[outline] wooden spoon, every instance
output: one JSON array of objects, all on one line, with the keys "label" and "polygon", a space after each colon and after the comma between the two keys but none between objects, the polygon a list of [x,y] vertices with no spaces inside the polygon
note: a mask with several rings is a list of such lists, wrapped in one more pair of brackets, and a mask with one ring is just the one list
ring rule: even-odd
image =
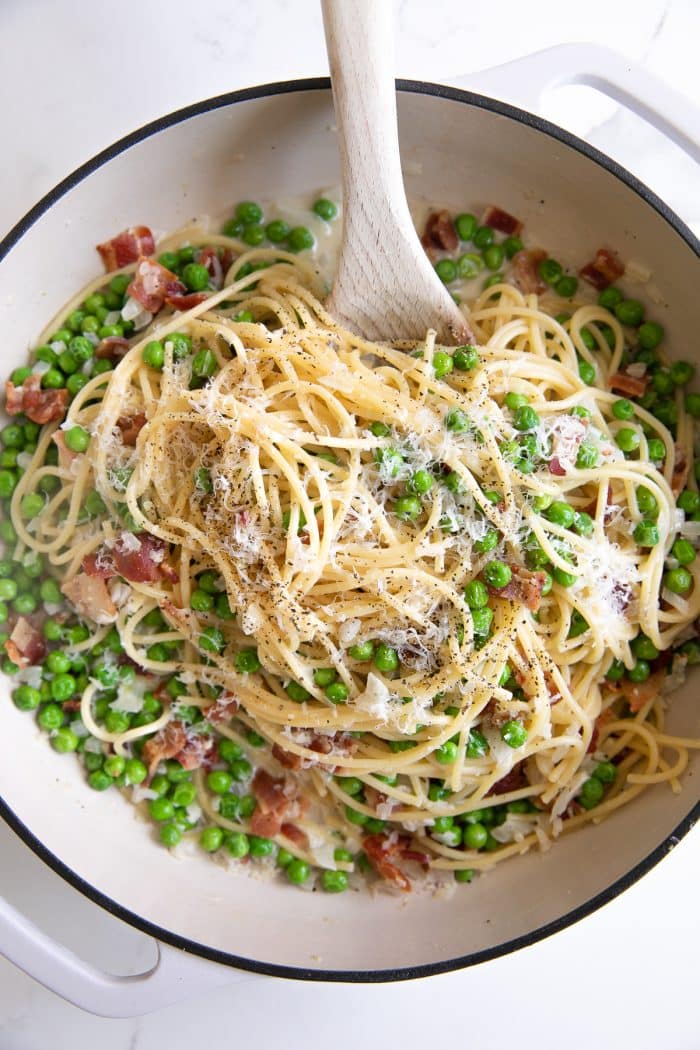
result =
[{"label": "wooden spoon", "polygon": [[322,0],[323,15],[339,138],[344,202],[344,222],[337,276],[328,302],[329,312],[345,326],[371,340],[384,341],[424,338],[429,327],[437,331],[439,341],[462,343],[471,338],[467,322],[433,269],[416,233],[406,199],[400,164],[393,57],[392,0]]}]

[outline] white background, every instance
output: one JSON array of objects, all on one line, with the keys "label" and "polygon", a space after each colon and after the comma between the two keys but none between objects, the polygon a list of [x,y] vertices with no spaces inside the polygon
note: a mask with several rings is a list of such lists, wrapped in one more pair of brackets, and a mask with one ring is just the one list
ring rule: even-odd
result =
[{"label": "white background", "polygon": [[[579,925],[535,947],[465,972],[394,986],[321,986],[261,979],[205,995],[136,1021],[104,1020],[79,1012],[0,960],[0,1050],[93,1050],[172,1050],[205,1044],[344,1050],[355,1045],[415,1048],[449,1043],[495,1050],[516,1043],[521,1048],[688,1050],[700,1047],[697,1001],[700,834],[683,841],[661,865],[619,899]],[[315,0],[4,0],[0,5],[0,236],[66,173],[120,136],[158,116],[193,101],[251,84],[326,73],[321,24]],[[602,42],[641,62],[691,98],[700,99],[700,8],[696,0],[584,0],[576,5],[564,0],[509,0],[476,5],[465,0],[404,0],[397,4],[397,75],[448,82],[463,74],[560,42]],[[43,866],[4,825],[0,827],[0,891],[86,957],[118,972],[133,970],[149,954],[146,940],[87,902]],[[697,231],[700,226],[697,168],[657,134],[588,90],[570,88],[544,101],[546,113],[618,159],[669,202]]]}]

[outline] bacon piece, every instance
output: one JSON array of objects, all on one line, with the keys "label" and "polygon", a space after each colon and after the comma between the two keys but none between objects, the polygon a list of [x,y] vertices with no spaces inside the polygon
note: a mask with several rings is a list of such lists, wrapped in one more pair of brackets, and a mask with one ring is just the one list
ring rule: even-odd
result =
[{"label": "bacon piece", "polygon": [[185,727],[180,721],[173,720],[160,730],[150,739],[145,743],[142,752],[142,758],[148,767],[149,781],[154,774],[160,762],[177,756],[183,749],[187,742]]},{"label": "bacon piece", "polygon": [[251,819],[251,828],[254,834],[268,837],[279,833],[291,806],[294,798],[286,793],[287,786],[284,780],[274,778],[263,769],[257,769],[251,784],[251,790],[257,801],[258,805]]},{"label": "bacon piece", "polygon": [[101,625],[112,623],[116,619],[117,610],[102,575],[92,575],[82,572],[63,584],[61,590],[79,614]]},{"label": "bacon piece", "polygon": [[605,248],[600,248],[596,253],[594,260],[580,269],[579,275],[599,291],[603,290],[616,280],[623,276],[625,269],[616,252]]},{"label": "bacon piece", "polygon": [[301,849],[307,849],[309,845],[309,840],[307,834],[299,827],[291,823],[284,823],[281,827],[281,834],[283,835]]},{"label": "bacon piece", "polygon": [[107,272],[113,271],[134,262],[141,256],[149,256],[155,253],[155,241],[151,230],[146,226],[128,227],[110,240],[97,245],[97,249],[101,256]]},{"label": "bacon piece", "polygon": [[[163,564],[167,547],[164,541],[148,533],[125,533],[117,542],[112,550],[112,555],[116,573],[133,582],[154,582],[160,579],[171,578],[170,574],[173,570]],[[138,540],[140,546],[132,548],[133,540],[124,541],[127,536]]]},{"label": "bacon piece", "polygon": [[91,577],[99,577],[103,579],[111,579],[116,573],[111,553],[106,547],[102,546],[94,552],[85,556],[81,566],[83,573]]},{"label": "bacon piece", "polygon": [[212,765],[218,758],[218,748],[214,738],[205,734],[194,734],[188,737],[182,749],[177,752],[174,757],[185,770],[193,770],[205,766]]},{"label": "bacon piece", "polygon": [[566,475],[566,469],[562,465],[558,457],[552,457],[549,462],[548,465],[549,472],[553,475],[561,477]]},{"label": "bacon piece", "polygon": [[99,359],[105,359],[116,362],[122,359],[128,351],[129,347],[129,343],[126,338],[119,336],[109,336],[100,341],[95,350],[95,357]]},{"label": "bacon piece", "polygon": [[181,294],[179,293],[169,294],[165,297],[165,301],[175,309],[179,311],[184,311],[189,310],[199,305],[209,297],[210,293],[206,292],[197,292],[193,293]]},{"label": "bacon piece", "polygon": [[672,493],[677,497],[684,487],[688,478],[690,468],[690,464],[684,448],[677,444],[674,447],[674,462],[671,483]]},{"label": "bacon piece", "polygon": [[38,424],[43,425],[50,422],[62,420],[65,415],[68,402],[68,392],[65,388],[45,390],[41,388],[41,376],[37,374],[31,374],[21,386],[15,386],[10,379],[6,383],[6,409],[9,415],[24,413],[32,421]]},{"label": "bacon piece", "polygon": [[398,886],[402,892],[410,892],[411,888],[410,880],[395,862],[396,858],[406,861],[413,861],[420,864],[426,869],[429,865],[429,858],[427,854],[413,848],[410,839],[393,833],[389,835],[381,834],[374,834],[363,837],[363,845],[366,855],[377,871],[382,877]]},{"label": "bacon piece", "polygon": [[[587,749],[587,753],[591,753],[596,750],[601,730],[605,724],[613,719],[614,714],[611,708],[607,708],[599,714],[595,721],[589,744]],[[609,686],[613,683],[604,683]]]},{"label": "bacon piece", "polygon": [[626,699],[631,712],[636,713],[651,699],[655,697],[660,693],[667,675],[666,668],[653,672],[648,679],[641,683],[634,683],[625,678],[621,684],[621,693]]},{"label": "bacon piece", "polygon": [[441,250],[452,251],[457,248],[459,241],[455,226],[447,209],[431,213],[428,217],[421,242],[429,257],[434,257],[436,251]]},{"label": "bacon piece", "polygon": [[523,762],[518,762],[516,765],[490,788],[485,797],[488,797],[499,794],[505,794],[519,789],[525,785],[525,771]]},{"label": "bacon piece", "polygon": [[133,279],[127,290],[128,295],[134,298],[151,314],[157,313],[169,296],[179,295],[185,292],[185,287],[174,273],[164,267],[159,263],[151,259],[141,257],[138,262]]},{"label": "bacon piece", "polygon": [[511,260],[510,275],[519,290],[525,294],[535,293],[540,294],[546,289],[547,285],[539,275],[538,269],[541,262],[547,257],[547,253],[540,249],[523,249],[515,254]]},{"label": "bacon piece", "polygon": [[482,219],[482,225],[486,225],[507,235],[516,235],[520,233],[523,227],[523,223],[513,216],[496,206],[490,205],[486,210]]},{"label": "bacon piece", "polygon": [[236,258],[235,253],[230,249],[226,247],[221,257],[221,263],[224,277]]},{"label": "bacon piece", "polygon": [[225,693],[212,704],[207,707],[204,711],[207,719],[211,722],[226,722],[235,715],[239,708],[239,701],[229,693]]},{"label": "bacon piece", "polygon": [[42,635],[31,623],[28,619],[20,616],[17,621],[8,640],[3,645],[10,659],[21,668],[34,664],[40,663],[46,652],[46,646]]},{"label": "bacon piece", "polygon": [[272,748],[272,755],[283,767],[295,771],[297,771],[303,768],[304,760],[300,755],[285,750],[279,744],[275,743]]},{"label": "bacon piece", "polygon": [[533,572],[519,565],[510,563],[511,579],[505,587],[499,588],[489,587],[489,591],[492,596],[505,598],[520,604],[526,605],[531,611],[536,612],[540,605],[543,589],[546,579],[546,573],[541,571]]},{"label": "bacon piece", "polygon": [[198,252],[198,263],[206,268],[209,274],[211,283],[214,289],[219,290],[223,284],[223,277],[224,273],[223,264],[215,248],[207,247]]},{"label": "bacon piece", "polygon": [[617,372],[608,377],[608,387],[612,390],[633,397],[638,397],[644,394],[647,388],[649,381],[649,377],[645,375],[640,377],[631,375],[626,372]]},{"label": "bacon piece", "polygon": [[69,470],[73,462],[77,459],[79,454],[72,451],[66,444],[64,431],[60,429],[52,434],[52,439],[58,449],[58,459],[59,465],[62,469]]},{"label": "bacon piece", "polygon": [[120,416],[117,420],[116,424],[121,433],[123,445],[127,446],[134,447],[139,433],[147,421],[146,417],[144,413],[139,413],[133,416]]}]

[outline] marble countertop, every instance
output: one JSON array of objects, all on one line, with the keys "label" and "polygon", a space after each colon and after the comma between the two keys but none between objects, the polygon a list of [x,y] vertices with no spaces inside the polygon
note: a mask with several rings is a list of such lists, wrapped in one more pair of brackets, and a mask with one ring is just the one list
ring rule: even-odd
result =
[{"label": "marble countertop", "polygon": [[[681,842],[665,861],[625,894],[582,923],[517,954],[463,972],[394,986],[310,985],[262,978],[206,994],[138,1020],[104,1020],[78,1011],[0,959],[0,1050],[44,1050],[49,1047],[110,1050],[179,1050],[206,1039],[314,1049],[329,1045],[345,1050],[359,1042],[416,1048],[448,1040],[498,1050],[514,1038],[523,1050],[554,1047],[695,1050],[700,1046],[696,1001],[697,947],[700,928],[696,883],[700,864],[700,834],[694,833]],[[250,84],[327,73],[317,0],[203,0],[123,0],[117,5],[98,0],[5,0],[0,7],[0,99],[4,163],[0,172],[0,235],[63,176],[120,136],[156,117],[191,102]],[[700,66],[696,54],[700,15],[696,0],[590,0],[578,5],[542,0],[529,9],[519,0],[502,0],[497,9],[450,0],[399,0],[397,6],[397,76],[451,83],[466,73],[558,43],[583,40],[605,44],[640,62],[693,99],[700,97]],[[115,972],[128,972],[148,951],[147,939],[90,904],[36,859],[4,825],[0,825],[0,892],[85,957]],[[588,88],[569,87],[544,99],[544,114],[611,154],[656,191],[697,231],[700,227],[697,167],[655,131]]]}]

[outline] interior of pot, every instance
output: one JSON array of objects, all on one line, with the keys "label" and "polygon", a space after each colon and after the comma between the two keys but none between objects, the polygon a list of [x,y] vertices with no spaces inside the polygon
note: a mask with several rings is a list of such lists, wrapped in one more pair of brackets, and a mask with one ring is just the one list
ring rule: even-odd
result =
[{"label": "interior of pot", "polygon": [[[564,837],[549,853],[528,855],[498,866],[492,873],[442,899],[417,892],[408,897],[312,894],[248,875],[237,865],[223,866],[187,848],[170,853],[157,845],[151,828],[117,792],[91,792],[76,761],[49,750],[30,717],[17,711],[9,700],[10,682],[0,682],[5,761],[0,764],[0,794],[16,818],[77,876],[115,904],[173,937],[269,967],[297,967],[309,974],[330,971],[368,972],[431,966],[493,950],[570,917],[648,859],[686,819],[697,801],[698,761],[688,773],[680,796],[662,784],[601,825]],[[330,91],[309,88],[231,102],[171,124],[128,147],[74,185],[28,228],[0,265],[0,320],[4,336],[3,372],[23,362],[42,325],[80,285],[99,271],[94,245],[126,226],[144,222],[162,234],[203,213],[223,214],[236,200],[307,194],[340,181]],[[623,258],[650,265],[659,299],[653,315],[667,328],[673,355],[691,358],[699,349],[685,340],[697,327],[698,260],[692,248],[651,203],[579,150],[506,113],[434,94],[406,91],[399,96],[401,141],[408,195],[462,210],[495,203],[520,217],[554,256],[576,268],[602,244],[616,247]],[[674,699],[669,723],[675,733],[698,733],[693,679]]]}]

